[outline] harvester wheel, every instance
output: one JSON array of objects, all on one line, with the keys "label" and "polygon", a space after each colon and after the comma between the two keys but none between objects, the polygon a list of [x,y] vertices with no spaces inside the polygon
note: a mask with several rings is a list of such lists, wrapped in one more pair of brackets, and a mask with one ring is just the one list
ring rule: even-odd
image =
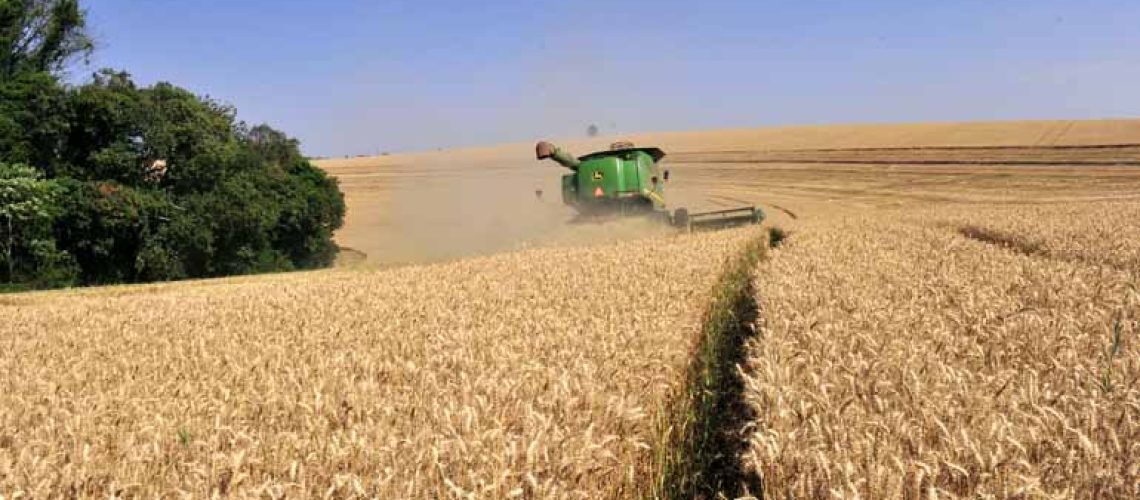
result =
[{"label": "harvester wheel", "polygon": [[687,232],[691,232],[691,223],[688,210],[685,208],[679,208],[674,212],[673,221],[674,226]]}]

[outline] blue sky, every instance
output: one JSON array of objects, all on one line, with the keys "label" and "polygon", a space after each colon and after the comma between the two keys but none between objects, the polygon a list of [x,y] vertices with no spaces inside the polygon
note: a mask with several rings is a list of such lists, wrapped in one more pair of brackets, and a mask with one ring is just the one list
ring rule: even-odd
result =
[{"label": "blue sky", "polygon": [[1121,117],[1140,115],[1140,2],[1107,0],[821,1],[484,1],[86,0],[90,27],[99,46],[90,66],[71,69],[73,81],[102,66],[127,69],[143,84],[164,80],[235,105],[244,121],[269,123],[301,139],[306,154],[335,155],[415,150],[582,135],[589,124],[596,123],[604,133],[823,123]]}]

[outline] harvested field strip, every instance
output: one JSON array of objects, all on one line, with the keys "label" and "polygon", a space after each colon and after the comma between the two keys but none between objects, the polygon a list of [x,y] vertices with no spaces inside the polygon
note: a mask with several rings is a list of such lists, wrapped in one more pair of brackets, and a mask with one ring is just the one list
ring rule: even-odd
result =
[{"label": "harvested field strip", "polygon": [[1003,150],[1030,152],[1042,150],[1078,150],[1082,151],[1091,150],[1118,149],[1140,149],[1140,143],[1119,143],[1117,144],[1064,145],[1043,146],[1039,145],[1011,145],[979,146],[916,146],[894,147],[864,147],[830,148],[773,149],[763,150],[773,152],[787,152],[791,151],[804,152],[869,152],[884,151],[888,152],[903,151],[950,151],[950,152]]},{"label": "harvested field strip", "polygon": [[744,361],[746,340],[754,335],[753,325],[756,318],[756,305],[753,295],[752,277],[756,265],[766,250],[767,238],[757,237],[729,264],[713,289],[712,300],[705,313],[702,327],[695,342],[684,384],[657,423],[659,439],[653,472],[651,498],[714,498],[723,493],[734,497],[759,489],[758,482],[742,468],[739,459],[745,445],[739,430],[752,418],[743,400],[743,384],[737,368]]},{"label": "harvested field strip", "polygon": [[13,497],[99,496],[366,497],[393,498],[589,498],[629,496],[644,489],[637,481],[653,466],[654,414],[680,389],[689,366],[688,339],[697,338],[708,297],[727,259],[761,236],[755,228],[695,235],[659,237],[591,247],[539,249],[435,265],[372,271],[306,273],[224,284],[146,288],[145,293],[123,294],[124,286],[108,292],[34,294],[0,311],[0,494]]},{"label": "harvested field strip", "polygon": [[1072,129],[1074,122],[1072,121],[1066,121],[1062,126],[1057,127],[1050,131],[1046,131],[1035,143],[1035,145],[1044,146],[1050,146],[1054,145],[1058,142]]},{"label": "harvested field strip", "polygon": [[836,149],[704,152],[700,153],[679,153],[669,158],[672,163],[738,163],[839,164],[869,165],[878,164],[947,165],[1085,165],[1089,166],[1140,165],[1140,145],[1104,147],[1073,147],[1055,148],[1051,147],[957,148]]},{"label": "harvested field strip", "polygon": [[[999,217],[985,210],[959,215],[949,208],[920,213],[882,212],[798,224],[796,235],[761,264],[755,280],[763,334],[750,344],[746,396],[758,419],[744,462],[762,477],[765,498],[1054,498],[1136,498],[1140,493],[1140,356],[1140,302],[1137,273],[1079,262],[1034,258],[966,238],[940,220],[970,218],[987,224]],[[1067,224],[1060,219],[1023,220],[1044,227]]]},{"label": "harvested field strip", "polygon": [[781,127],[674,133],[661,133],[630,137],[636,144],[655,143],[667,146],[666,150],[681,151],[723,150],[753,148],[775,149],[895,147],[968,147],[1030,145],[1041,143],[1044,137],[1055,145],[1072,146],[1117,144],[1135,144],[1140,133],[1140,120],[1117,120],[1113,121],[1046,121],[843,125]]},{"label": "harvested field strip", "polygon": [[784,164],[819,165],[917,165],[940,166],[1095,166],[1099,167],[1112,166],[1140,166],[1140,160],[1105,160],[1101,161],[1087,160],[1066,161],[1054,160],[1008,160],[994,159],[964,160],[940,159],[900,158],[896,159],[880,158],[870,159],[848,158],[825,159],[785,158],[764,158],[762,159],[742,159],[709,161],[705,160],[684,162],[679,160],[672,162],[677,164],[692,163],[705,163]]}]

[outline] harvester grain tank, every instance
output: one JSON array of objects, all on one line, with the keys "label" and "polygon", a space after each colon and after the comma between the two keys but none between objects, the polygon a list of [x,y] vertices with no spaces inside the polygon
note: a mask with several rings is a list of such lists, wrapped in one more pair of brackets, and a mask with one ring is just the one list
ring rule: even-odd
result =
[{"label": "harvester grain tank", "polygon": [[562,176],[562,198],[564,203],[573,207],[585,217],[611,214],[656,216],[679,228],[686,229],[715,228],[758,223],[764,219],[763,211],[754,206],[690,214],[686,208],[678,208],[670,214],[665,201],[665,184],[669,177],[669,172],[660,168],[659,162],[666,155],[661,149],[654,147],[637,147],[627,142],[614,143],[609,150],[601,151],[578,157],[544,140],[536,145],[536,156],[538,160],[550,159],[572,172]]}]

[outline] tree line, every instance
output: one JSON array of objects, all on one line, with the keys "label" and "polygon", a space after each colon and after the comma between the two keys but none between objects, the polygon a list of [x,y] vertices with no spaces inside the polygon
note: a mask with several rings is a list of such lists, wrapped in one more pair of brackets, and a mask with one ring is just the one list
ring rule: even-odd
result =
[{"label": "tree line", "polygon": [[89,55],[93,49],[78,0],[0,0],[0,289],[25,289],[182,279],[324,267],[332,263],[338,250],[331,235],[342,224],[345,205],[336,181],[314,166],[300,152],[298,141],[266,125],[250,126],[238,120],[232,107],[165,82],[139,87],[126,72],[103,69],[81,86],[63,83],[60,73],[69,61]]}]

